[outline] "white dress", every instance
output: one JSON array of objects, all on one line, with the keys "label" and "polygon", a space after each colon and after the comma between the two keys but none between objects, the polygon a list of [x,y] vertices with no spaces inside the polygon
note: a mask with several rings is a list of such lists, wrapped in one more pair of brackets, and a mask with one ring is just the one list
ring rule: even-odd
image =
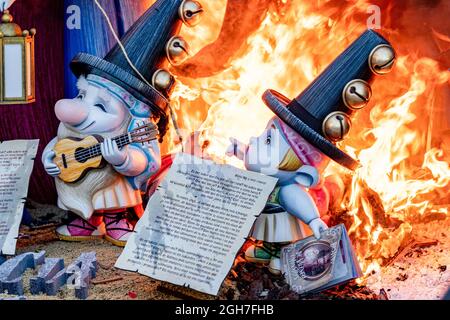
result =
[{"label": "white dress", "polygon": [[280,243],[293,242],[305,238],[311,234],[308,227],[297,218],[285,211],[283,207],[279,203],[279,195],[280,187],[276,187],[270,196],[267,204],[264,210],[258,218],[257,218],[250,234],[251,237],[257,240],[272,243]]},{"label": "white dress", "polygon": [[58,196],[58,206],[62,209],[71,211],[86,220],[90,219],[95,211],[104,211],[135,207],[142,203],[142,199],[140,191],[134,189],[126,178],[117,172],[108,164],[105,168],[89,171],[83,180],[77,183],[69,184],[64,182],[57,178],[55,180]]}]

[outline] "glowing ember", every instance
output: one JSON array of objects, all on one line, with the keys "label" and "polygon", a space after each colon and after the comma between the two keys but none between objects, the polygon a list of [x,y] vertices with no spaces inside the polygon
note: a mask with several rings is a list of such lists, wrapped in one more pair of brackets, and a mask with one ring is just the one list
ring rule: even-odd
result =
[{"label": "glowing ember", "polygon": [[[449,73],[440,69],[437,62],[428,58],[420,58],[402,48],[408,41],[409,49],[414,39],[406,38],[401,41],[397,35],[392,42],[398,53],[397,65],[391,74],[378,79],[373,86],[374,98],[369,107],[371,112],[360,112],[354,121],[350,137],[341,147],[360,160],[362,167],[351,176],[351,181],[343,207],[351,218],[350,232],[362,266],[366,274],[379,269],[383,262],[394,256],[410,235],[415,223],[429,219],[443,218],[448,216],[449,190],[444,189],[450,182],[450,170],[448,162],[443,160],[443,151],[432,147],[432,136],[444,128],[438,128],[432,117],[437,108],[435,97],[437,91],[449,82]],[[251,36],[227,69],[213,77],[197,79],[178,79],[183,83],[174,94],[180,126],[189,132],[199,129],[210,142],[209,152],[223,159],[230,135],[247,142],[250,137],[259,134],[273,115],[260,99],[266,89],[274,89],[294,98],[366,28],[368,1],[353,1],[345,7],[333,5],[333,1],[277,1],[273,0],[265,19],[257,32]],[[207,13],[199,27],[184,30],[184,36],[195,51],[215,40],[219,32],[226,5],[226,0],[202,1]],[[328,174],[338,173],[344,175],[350,175],[342,167],[333,164],[327,169]],[[379,31],[388,35],[395,35],[397,31],[385,29]],[[437,206],[438,200],[446,197],[448,201],[439,202],[448,206]],[[374,208],[374,198],[383,206]],[[230,159],[235,166],[241,164]],[[176,146],[172,145],[168,149],[175,150]]]}]

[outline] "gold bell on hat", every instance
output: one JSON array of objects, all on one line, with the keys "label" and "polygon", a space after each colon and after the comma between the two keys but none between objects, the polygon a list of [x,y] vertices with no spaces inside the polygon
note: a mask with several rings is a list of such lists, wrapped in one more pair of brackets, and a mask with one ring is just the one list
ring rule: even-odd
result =
[{"label": "gold bell on hat", "polygon": [[395,51],[391,46],[386,44],[381,44],[383,45],[379,45],[373,49],[369,56],[369,66],[373,73],[379,75],[383,75],[389,73],[392,69],[396,59]]},{"label": "gold bell on hat", "polygon": [[172,65],[176,66],[184,62],[189,56],[189,46],[187,42],[181,37],[180,36],[176,36],[171,38],[167,44],[166,49],[166,54],[169,61]]},{"label": "gold bell on hat", "polygon": [[154,74],[152,78],[152,84],[158,91],[170,93],[170,92],[173,87],[174,82],[175,80],[173,76],[167,70],[163,69],[158,69]]},{"label": "gold bell on hat", "polygon": [[372,91],[370,85],[365,81],[360,79],[356,79],[349,82],[345,87],[343,91],[343,96],[342,96],[344,104],[351,110],[357,110],[361,109],[366,106],[369,102],[372,96]]},{"label": "gold bell on hat", "polygon": [[338,142],[343,140],[348,134],[350,130],[351,126],[351,119],[346,113],[337,111],[339,112],[334,112],[328,115],[325,119],[323,123],[322,129],[324,134],[326,138],[333,142]]},{"label": "gold bell on hat", "polygon": [[202,6],[198,1],[188,0],[184,0],[180,7],[179,12],[180,19],[184,22],[187,26],[192,27],[198,24],[199,23],[204,12],[204,10]]}]

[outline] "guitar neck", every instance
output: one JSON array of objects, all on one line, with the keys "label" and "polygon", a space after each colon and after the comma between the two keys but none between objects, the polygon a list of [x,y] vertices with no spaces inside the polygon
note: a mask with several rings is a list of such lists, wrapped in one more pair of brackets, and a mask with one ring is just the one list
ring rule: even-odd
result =
[{"label": "guitar neck", "polygon": [[[133,131],[114,138],[113,139],[117,144],[119,148],[123,148],[123,147],[132,143],[140,143],[144,144],[146,142],[151,141],[156,139],[159,133],[157,128],[154,124],[150,123],[146,124],[144,122],[142,125],[134,129]],[[79,162],[83,162],[90,159],[95,158],[102,155],[101,148],[101,142],[88,148],[82,149],[75,151],[75,157]]]},{"label": "guitar neck", "polygon": [[[102,155],[101,148],[101,143],[99,143],[95,145],[82,151],[86,158],[89,159],[97,157]],[[113,138],[114,142],[115,140],[117,144],[119,148],[123,148],[123,147],[132,143],[132,139],[128,133],[117,137]]]}]

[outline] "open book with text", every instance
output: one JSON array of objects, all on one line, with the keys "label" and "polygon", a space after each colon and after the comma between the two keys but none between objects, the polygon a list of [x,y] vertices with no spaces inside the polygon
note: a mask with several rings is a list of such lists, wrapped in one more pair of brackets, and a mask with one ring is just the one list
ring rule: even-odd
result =
[{"label": "open book with text", "polygon": [[360,267],[348,236],[345,226],[342,224],[324,231],[320,239],[317,239],[313,236],[301,240],[283,248],[281,257],[282,261],[282,270],[288,283],[294,291],[300,294],[311,293],[316,293],[360,277],[362,274]]}]

